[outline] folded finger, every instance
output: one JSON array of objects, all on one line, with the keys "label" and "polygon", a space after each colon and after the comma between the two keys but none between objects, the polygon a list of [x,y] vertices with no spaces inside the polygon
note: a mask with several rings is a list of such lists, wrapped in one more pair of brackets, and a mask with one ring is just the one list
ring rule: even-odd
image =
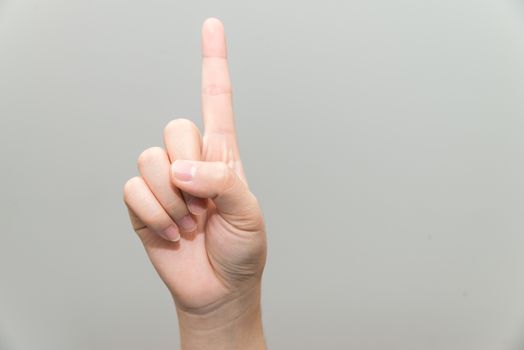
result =
[{"label": "folded finger", "polygon": [[[180,238],[180,234],[177,226],[158,201],[142,178],[140,177],[134,177],[127,181],[124,187],[124,201],[132,213],[132,220],[135,231],[138,231],[147,227],[157,234],[170,241],[177,242]],[[139,227],[142,222],[146,227]]]},{"label": "folded finger", "polygon": [[[191,121],[187,119],[181,118],[170,121],[164,129],[164,142],[171,164],[177,159],[201,160],[201,137],[197,126]],[[193,196],[185,192],[182,192],[183,197],[190,212],[196,215],[202,214],[207,208],[207,200]]]},{"label": "folded finger", "polygon": [[186,207],[186,204],[179,189],[175,187],[170,178],[170,161],[165,151],[159,147],[153,147],[142,152],[138,159],[138,168],[142,178],[158,201],[168,214],[177,224],[179,228],[186,232],[192,232],[196,227],[196,223]]}]

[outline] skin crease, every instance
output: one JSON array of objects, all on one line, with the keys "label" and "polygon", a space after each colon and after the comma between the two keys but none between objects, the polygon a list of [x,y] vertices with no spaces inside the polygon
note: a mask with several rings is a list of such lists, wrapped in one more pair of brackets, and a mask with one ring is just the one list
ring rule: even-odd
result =
[{"label": "skin crease", "polygon": [[265,349],[260,308],[261,280],[266,258],[266,235],[263,217],[257,199],[249,190],[237,148],[224,27],[218,19],[208,18],[202,26],[202,112],[205,130],[202,138],[195,124],[186,119],[174,119],[164,129],[164,148],[156,147],[145,150],[138,159],[139,176],[130,179],[124,186],[124,201],[128,208],[132,225],[142,242],[151,262],[173,296],[178,317],[182,349]]}]

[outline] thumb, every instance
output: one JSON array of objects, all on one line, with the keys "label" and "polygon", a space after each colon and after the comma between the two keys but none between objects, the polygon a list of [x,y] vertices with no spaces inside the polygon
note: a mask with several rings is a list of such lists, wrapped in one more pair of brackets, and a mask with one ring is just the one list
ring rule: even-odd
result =
[{"label": "thumb", "polygon": [[244,221],[246,219],[253,218],[255,221],[259,215],[259,208],[257,199],[249,190],[246,185],[240,178],[233,169],[223,162],[213,162],[180,160],[176,160],[172,165],[171,171],[174,184],[181,190],[197,197],[211,199],[214,203],[219,213],[228,221],[240,218]]}]

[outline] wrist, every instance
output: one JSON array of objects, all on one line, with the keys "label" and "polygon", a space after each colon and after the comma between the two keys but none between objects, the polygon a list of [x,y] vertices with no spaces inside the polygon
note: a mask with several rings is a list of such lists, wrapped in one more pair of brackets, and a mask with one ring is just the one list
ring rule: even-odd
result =
[{"label": "wrist", "polygon": [[183,350],[202,349],[237,349],[254,350],[265,349],[261,312],[260,285],[259,282],[249,290],[219,304],[210,306],[204,309],[197,310],[189,309],[177,304],[176,310],[178,316],[181,345]]}]

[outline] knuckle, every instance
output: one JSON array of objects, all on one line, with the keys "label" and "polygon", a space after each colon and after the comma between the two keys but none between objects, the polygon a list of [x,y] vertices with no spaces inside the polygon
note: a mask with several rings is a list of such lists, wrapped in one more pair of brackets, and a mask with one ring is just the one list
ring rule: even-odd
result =
[{"label": "knuckle", "polygon": [[132,194],[134,193],[136,188],[140,185],[139,182],[141,181],[140,177],[136,176],[127,180],[123,187],[123,193],[124,201],[127,205],[129,203],[129,199]]},{"label": "knuckle", "polygon": [[190,129],[194,129],[198,130],[197,126],[194,123],[194,122],[186,118],[176,118],[178,119],[171,120],[164,128],[164,134],[168,133],[169,132],[174,129],[183,129],[185,130]]},{"label": "knuckle", "polygon": [[148,164],[149,163],[153,160],[161,156],[164,152],[164,150],[160,147],[150,147],[142,152],[139,156],[137,160],[137,164],[140,168],[141,167]]}]

